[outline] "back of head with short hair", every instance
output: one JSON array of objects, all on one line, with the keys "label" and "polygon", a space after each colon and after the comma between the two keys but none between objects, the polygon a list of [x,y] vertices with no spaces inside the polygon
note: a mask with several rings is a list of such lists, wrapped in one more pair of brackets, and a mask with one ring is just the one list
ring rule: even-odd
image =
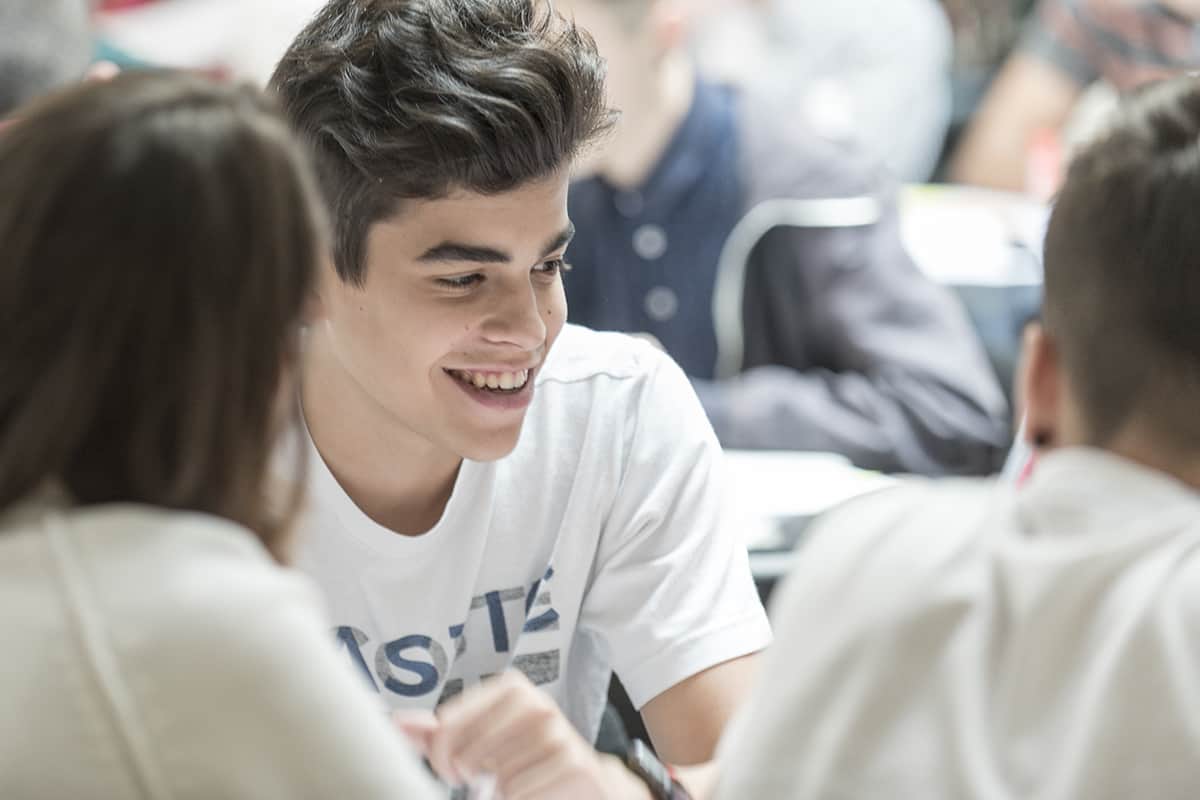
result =
[{"label": "back of head with short hair", "polygon": [[0,4],[0,117],[4,117],[17,107],[40,95],[79,79],[84,72],[91,57],[92,43],[89,25],[90,0],[3,0]]},{"label": "back of head with short hair", "polygon": [[603,64],[589,36],[563,20],[539,0],[331,0],[289,47],[270,81],[291,121],[315,152],[320,180],[334,219],[334,261],[341,279],[361,285],[364,279],[365,238],[371,225],[397,212],[402,199],[434,199],[458,188],[485,194],[508,191],[567,167],[578,151],[611,124],[611,115],[604,103]]},{"label": "back of head with short hair", "polygon": [[1171,445],[1200,453],[1200,223],[1200,82],[1190,76],[1151,86],[1127,101],[1108,130],[1076,156],[1052,214],[1045,245],[1045,322],[1048,331],[1059,344],[1065,368],[1083,413],[1092,445],[1104,446],[1134,420]]},{"label": "back of head with short hair", "polygon": [[126,502],[208,513],[238,522],[257,532],[277,556],[297,497],[283,509],[269,499],[268,474],[277,434],[297,411],[296,392],[281,391],[285,377],[298,369],[298,328],[325,244],[323,208],[304,154],[273,106],[258,90],[218,85],[199,78],[155,73],[127,73],[108,83],[86,84],[33,104],[0,137],[0,344],[0,510],[49,484],[60,484],[79,505]]}]

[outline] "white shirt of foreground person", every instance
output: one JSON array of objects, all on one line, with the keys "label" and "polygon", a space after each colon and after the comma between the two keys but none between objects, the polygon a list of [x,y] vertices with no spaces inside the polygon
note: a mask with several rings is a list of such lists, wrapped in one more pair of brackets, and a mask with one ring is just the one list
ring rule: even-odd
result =
[{"label": "white shirt of foreground person", "polygon": [[0,726],[0,798],[27,798],[291,800],[295,798],[430,798],[442,796],[368,693],[331,647],[313,587],[303,575],[277,567],[256,538],[242,528],[211,517],[122,504],[69,510],[59,496],[44,495],[0,515],[0,690],[4,697]]},{"label": "white shirt of foreground person", "polygon": [[588,742],[595,738],[604,708],[609,674],[615,668],[636,707],[708,667],[763,649],[771,634],[750,574],[745,546],[736,528],[721,524],[720,448],[693,390],[679,367],[654,347],[631,337],[566,326],[536,378],[534,397],[515,451],[494,462],[464,461],[440,522],[421,536],[401,536],[374,522],[346,495],[315,451],[311,455],[310,501],[297,561],[326,592],[344,659],[357,665],[371,687],[393,708],[428,709],[488,677],[514,667],[551,695]]},{"label": "white shirt of foreground person", "polygon": [[728,731],[721,748],[721,798],[921,798],[925,800],[1079,800],[1196,798],[1200,776],[1200,494],[1169,477],[1102,451],[1081,448],[1048,453],[1023,489],[981,481],[920,483],[853,502],[816,529],[773,609],[778,644],[768,654],[756,695]]}]

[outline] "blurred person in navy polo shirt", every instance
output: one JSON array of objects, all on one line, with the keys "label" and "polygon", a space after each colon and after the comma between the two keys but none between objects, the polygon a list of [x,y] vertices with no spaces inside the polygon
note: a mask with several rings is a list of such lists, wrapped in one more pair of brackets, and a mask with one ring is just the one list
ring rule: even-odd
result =
[{"label": "blurred person in navy polo shirt", "polygon": [[753,95],[698,80],[685,48],[689,8],[684,0],[564,0],[558,6],[592,34],[609,64],[609,101],[623,113],[615,133],[585,161],[570,194],[569,210],[579,232],[567,256],[574,269],[566,278],[571,319],[590,327],[646,334],[656,339],[689,374],[721,441],[728,447],[830,451],[845,454],[861,467],[926,474],[985,473],[993,469],[1008,440],[1007,404],[965,315],[951,295],[922,276],[901,245],[893,188],[882,169],[846,146],[817,137],[795,112]]}]

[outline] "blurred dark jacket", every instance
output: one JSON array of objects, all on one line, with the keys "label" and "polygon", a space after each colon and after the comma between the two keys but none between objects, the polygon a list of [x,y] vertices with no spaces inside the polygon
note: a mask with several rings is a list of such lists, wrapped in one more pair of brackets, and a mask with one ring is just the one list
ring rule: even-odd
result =
[{"label": "blurred dark jacket", "polygon": [[722,444],[732,448],[817,450],[842,453],[862,467],[931,475],[985,473],[995,469],[1010,439],[1005,399],[968,320],[954,296],[922,275],[901,245],[894,188],[883,172],[845,146],[816,137],[793,113],[755,97],[700,84],[693,109],[640,192],[620,191],[595,178],[573,185],[569,210],[579,232],[567,256],[574,266],[567,283],[571,320],[592,327],[655,335],[690,374]]}]

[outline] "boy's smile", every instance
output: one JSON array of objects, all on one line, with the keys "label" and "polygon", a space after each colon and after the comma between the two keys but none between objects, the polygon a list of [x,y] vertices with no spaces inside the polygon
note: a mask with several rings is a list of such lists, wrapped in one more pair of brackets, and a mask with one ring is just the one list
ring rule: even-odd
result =
[{"label": "boy's smile", "polygon": [[531,369],[524,368],[511,371],[463,370],[446,369],[446,373],[458,383],[464,392],[482,405],[492,408],[511,410],[524,410],[532,400],[533,385],[530,380]]},{"label": "boy's smile", "polygon": [[432,446],[460,458],[491,460],[505,456],[516,445],[526,412],[534,397],[536,376],[566,320],[566,305],[560,274],[563,256],[573,231],[566,214],[567,176],[563,173],[492,196],[457,190],[440,199],[403,201],[399,213],[371,227],[368,237],[364,287],[344,283],[330,268],[325,271],[321,294],[323,318],[315,329],[325,340],[326,357],[313,367],[339,396],[338,407],[355,408],[376,430],[380,424],[412,435],[419,450]]}]

